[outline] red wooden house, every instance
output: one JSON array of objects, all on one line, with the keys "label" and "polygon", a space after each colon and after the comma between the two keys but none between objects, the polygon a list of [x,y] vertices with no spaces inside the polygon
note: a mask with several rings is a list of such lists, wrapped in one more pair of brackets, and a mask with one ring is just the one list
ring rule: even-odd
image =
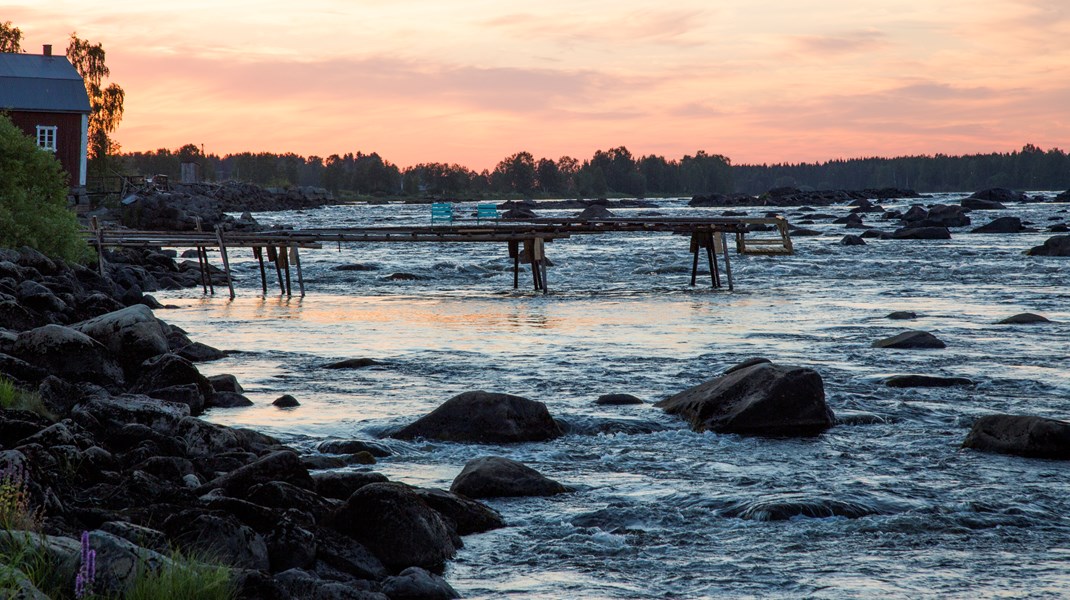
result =
[{"label": "red wooden house", "polygon": [[65,56],[53,56],[50,45],[45,45],[42,55],[14,53],[0,53],[0,111],[7,115],[16,126],[35,139],[42,150],[53,152],[68,174],[73,196],[78,200],[85,196],[88,132],[88,121],[91,109],[82,78]]}]

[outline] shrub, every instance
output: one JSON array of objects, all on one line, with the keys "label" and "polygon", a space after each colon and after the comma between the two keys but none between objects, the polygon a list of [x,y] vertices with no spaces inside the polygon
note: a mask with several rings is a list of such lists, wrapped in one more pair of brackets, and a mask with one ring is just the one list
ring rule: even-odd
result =
[{"label": "shrub", "polygon": [[55,415],[46,407],[42,398],[37,392],[24,390],[18,387],[10,380],[0,375],[0,408],[25,410],[33,412],[53,421],[57,420]]},{"label": "shrub", "polygon": [[84,262],[90,258],[89,249],[83,237],[75,215],[67,207],[67,192],[66,177],[59,163],[52,153],[40,150],[33,139],[22,132],[4,115],[0,113],[0,247],[18,248],[25,245],[34,248],[47,255],[69,261]]}]

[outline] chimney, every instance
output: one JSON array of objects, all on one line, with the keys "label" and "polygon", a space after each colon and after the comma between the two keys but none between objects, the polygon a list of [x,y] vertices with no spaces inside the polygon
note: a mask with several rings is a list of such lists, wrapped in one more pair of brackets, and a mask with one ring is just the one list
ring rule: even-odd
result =
[{"label": "chimney", "polygon": [[52,45],[50,44],[44,44],[43,47],[43,55],[47,57],[48,56],[52,56]]}]

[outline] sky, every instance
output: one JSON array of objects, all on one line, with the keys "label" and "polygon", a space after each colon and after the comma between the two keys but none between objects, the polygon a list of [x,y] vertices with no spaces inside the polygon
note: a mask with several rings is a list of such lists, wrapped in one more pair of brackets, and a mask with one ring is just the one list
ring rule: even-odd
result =
[{"label": "sky", "polygon": [[635,156],[657,154],[672,159],[701,150],[728,156],[734,164],[816,161],[850,157],[1007,152],[1031,143],[1045,149],[1070,145],[1070,6],[1067,0],[682,0],[658,3],[635,0],[286,0],[110,0],[106,1],[0,0],[0,18],[23,30],[23,49],[37,54],[49,42],[62,54],[71,33],[105,47],[111,78],[126,91],[125,118],[114,136],[126,152],[197,144],[210,153],[291,152],[307,156],[373,151],[402,167],[424,162],[449,162],[481,170],[520,150],[542,157],[590,157],[595,150],[626,146]]}]

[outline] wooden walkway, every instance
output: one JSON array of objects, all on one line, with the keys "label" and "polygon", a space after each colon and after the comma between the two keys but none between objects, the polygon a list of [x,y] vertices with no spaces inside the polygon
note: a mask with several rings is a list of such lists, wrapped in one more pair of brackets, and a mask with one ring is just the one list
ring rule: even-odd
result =
[{"label": "wooden walkway", "polygon": [[[320,248],[326,243],[415,243],[505,243],[513,263],[513,288],[519,288],[520,263],[530,264],[534,289],[548,294],[545,244],[570,236],[638,232],[663,232],[690,236],[690,251],[692,255],[691,286],[696,284],[700,255],[705,251],[713,288],[723,287],[718,255],[722,256],[725,279],[729,290],[734,289],[728,248],[731,235],[739,254],[791,254],[793,250],[786,220],[781,217],[768,218],[729,218],[709,219],[675,218],[537,219],[523,221],[473,222],[456,221],[449,225],[286,230],[272,230],[255,232],[193,231],[182,232],[103,229],[94,223],[86,238],[99,250],[101,275],[107,274],[102,250],[107,247],[163,247],[196,249],[204,294],[214,293],[207,248],[214,247],[219,249],[231,299],[235,296],[228,252],[230,248],[251,248],[259,264],[263,294],[268,290],[265,258],[274,265],[283,295],[292,295],[291,266],[295,267],[300,295],[306,294],[299,249]],[[773,230],[772,237],[759,238],[749,237],[755,228]]]}]

